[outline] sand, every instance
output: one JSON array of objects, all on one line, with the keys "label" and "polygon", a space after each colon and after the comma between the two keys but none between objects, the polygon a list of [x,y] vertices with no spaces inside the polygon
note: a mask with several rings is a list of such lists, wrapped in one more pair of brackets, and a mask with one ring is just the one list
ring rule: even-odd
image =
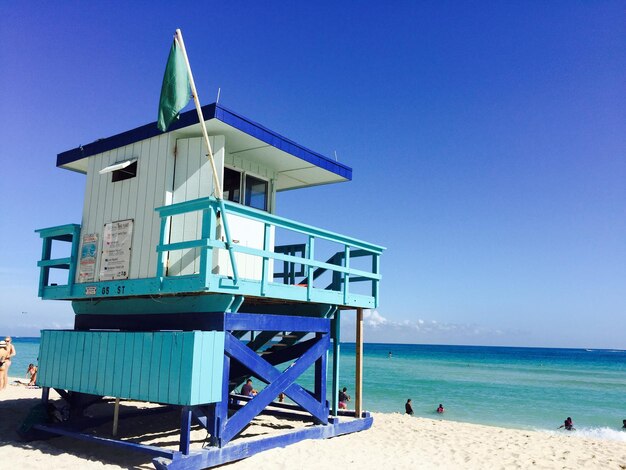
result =
[{"label": "sand", "polygon": [[[496,469],[536,468],[541,469],[626,469],[626,443],[580,437],[575,433],[526,431],[415,417],[398,414],[374,414],[374,425],[370,430],[326,440],[307,440],[288,447],[270,450],[241,461],[219,467],[226,470],[293,469],[302,470],[326,468],[393,469],[431,468]],[[29,389],[23,385],[9,385],[0,395],[0,460],[11,468],[18,465],[34,469],[88,469],[153,468],[149,456],[115,448],[58,437],[44,441],[21,442],[15,431],[30,408],[38,403],[42,390]],[[165,413],[155,422],[143,422],[139,419],[120,421],[120,435],[125,438],[131,438],[176,448],[178,437],[174,429],[177,419],[176,413]],[[280,422],[273,418],[265,418],[244,432],[253,433],[272,434],[299,424]],[[192,435],[193,446],[200,447],[206,436],[206,431],[196,430]],[[109,403],[95,409],[94,413],[110,413],[113,405]],[[96,430],[99,435],[110,435],[110,428],[104,426]],[[124,403],[125,410],[135,406],[151,406],[137,403]]]}]

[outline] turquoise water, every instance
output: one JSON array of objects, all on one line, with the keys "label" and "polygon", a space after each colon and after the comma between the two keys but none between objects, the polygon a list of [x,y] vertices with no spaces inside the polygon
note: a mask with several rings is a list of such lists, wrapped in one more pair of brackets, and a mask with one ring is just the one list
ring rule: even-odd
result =
[{"label": "turquoise water", "polygon": [[[626,416],[626,350],[599,350],[420,345],[364,344],[364,408],[379,412],[404,412],[404,402],[411,397],[416,416],[526,429],[554,430],[570,415],[579,434],[626,441],[626,432],[619,431]],[[24,377],[29,362],[37,362],[39,338],[13,338],[17,353],[10,372],[12,377]],[[353,395],[354,389],[355,362],[354,344],[342,344],[340,367],[341,387],[346,386]],[[312,387],[312,370],[299,381],[303,386]],[[436,414],[435,409],[440,402],[447,410],[443,415]]]},{"label": "turquoise water", "polygon": [[[607,437],[626,441],[626,432],[621,432],[622,422],[626,417],[626,351],[610,350],[559,349],[458,346],[364,344],[364,400],[366,409],[387,412],[403,412],[406,399],[411,397],[415,414],[419,416],[526,429],[554,430],[570,415],[580,433],[601,437]],[[340,376],[345,379],[345,385],[353,391],[354,363],[354,344],[342,345],[342,354]],[[440,402],[447,410],[442,416],[434,411]]]}]

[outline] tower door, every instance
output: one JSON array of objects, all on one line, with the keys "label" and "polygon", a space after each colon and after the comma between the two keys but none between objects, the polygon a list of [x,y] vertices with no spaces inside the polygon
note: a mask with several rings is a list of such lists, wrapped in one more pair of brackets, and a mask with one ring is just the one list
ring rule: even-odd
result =
[{"label": "tower door", "polygon": [[[172,195],[172,203],[179,203],[213,195],[214,191],[213,176],[210,162],[207,156],[208,151],[202,137],[177,139]],[[196,240],[201,237],[201,212],[193,212],[172,217],[170,228],[170,243]],[[172,276],[198,274],[200,266],[199,248],[184,250],[179,250],[169,253],[167,275]],[[224,155],[224,136],[219,136],[209,137],[219,178],[222,178]]]}]

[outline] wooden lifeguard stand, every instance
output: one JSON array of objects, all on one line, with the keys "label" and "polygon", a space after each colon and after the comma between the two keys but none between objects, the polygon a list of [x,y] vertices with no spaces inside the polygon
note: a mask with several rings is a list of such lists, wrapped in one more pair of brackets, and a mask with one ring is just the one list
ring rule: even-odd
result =
[{"label": "wooden lifeguard stand", "polygon": [[[351,180],[351,168],[307,149],[216,103],[202,108],[224,194],[223,202],[212,197],[213,182],[200,127],[193,110],[183,114],[164,134],[152,123],[57,155],[57,166],[87,175],[82,223],[37,230],[43,240],[39,294],[43,299],[70,300],[75,314],[74,330],[42,330],[38,382],[43,388],[43,402],[47,405],[50,387],[60,392],[70,411],[62,423],[34,425],[36,430],[151,452],[156,468],[206,468],[308,438],[325,438],[369,428],[373,418],[362,410],[360,366],[362,310],[378,306],[380,246],[276,216],[276,192]],[[178,451],[140,445],[125,440],[96,437],[80,431],[84,409],[105,396],[177,406],[181,409],[180,444]],[[339,367],[339,315],[342,310],[357,310],[357,386],[354,412],[338,411]],[[258,414],[267,413],[304,416],[316,424],[285,435],[242,443],[235,438]],[[190,428],[193,422],[207,428],[211,446],[197,450],[190,446]],[[240,396],[234,392],[251,376],[266,385],[254,398]],[[295,382],[310,366],[314,368],[314,390],[307,390]],[[331,404],[327,400],[327,357],[333,351]],[[278,403],[274,400],[283,392],[293,403]]]}]

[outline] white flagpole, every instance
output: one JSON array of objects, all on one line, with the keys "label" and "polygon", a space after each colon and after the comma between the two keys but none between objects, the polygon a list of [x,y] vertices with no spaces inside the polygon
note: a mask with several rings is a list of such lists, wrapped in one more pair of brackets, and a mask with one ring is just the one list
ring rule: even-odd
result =
[{"label": "white flagpole", "polygon": [[189,76],[191,90],[194,101],[201,126],[204,139],[208,149],[208,155],[212,169],[215,188],[215,192],[217,199],[222,200],[223,198],[223,194],[219,180],[213,156],[212,148],[210,144],[208,134],[206,129],[202,111],[191,69],[189,60],[186,51],[181,31],[180,29],[176,29],[176,34],[174,39],[179,45],[183,54],[186,63]]},{"label": "white flagpole", "polygon": [[223,227],[226,240],[226,247],[228,251],[233,271],[233,279],[236,284],[238,281],[238,270],[234,252],[232,249],[232,243],[224,206],[222,189],[220,184],[206,127],[198,96],[189,61],[180,29],[176,29],[176,33],[173,39],[180,45],[187,68],[192,95],[194,100],[202,131],[205,142],[207,146],[209,159],[211,164],[213,175],[215,190],[215,195],[219,202],[222,216]]}]

